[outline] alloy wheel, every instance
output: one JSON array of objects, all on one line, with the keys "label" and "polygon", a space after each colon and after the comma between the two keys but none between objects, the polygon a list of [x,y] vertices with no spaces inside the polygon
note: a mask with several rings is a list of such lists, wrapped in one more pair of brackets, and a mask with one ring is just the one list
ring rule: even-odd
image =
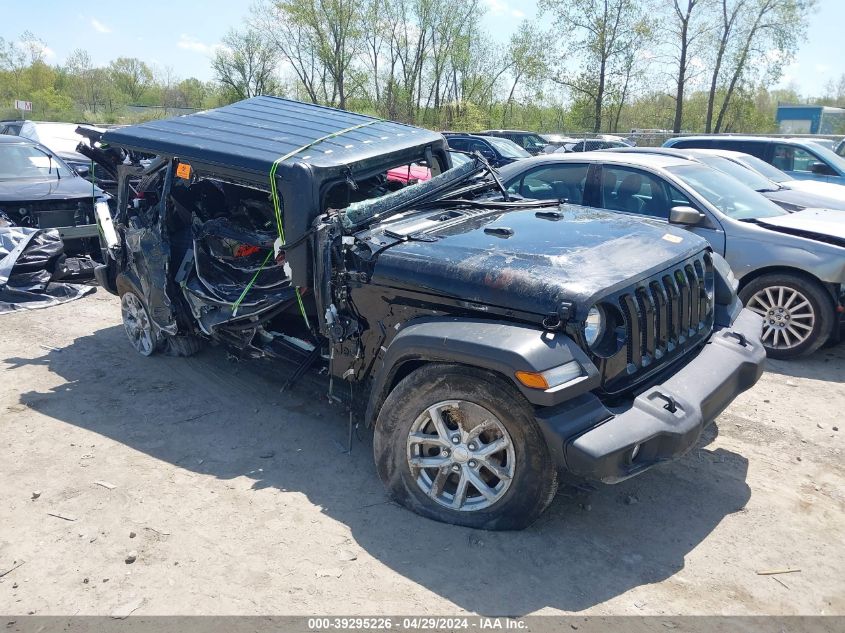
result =
[{"label": "alloy wheel", "polygon": [[133,292],[126,292],[121,299],[121,309],[124,328],[131,344],[139,353],[145,356],[150,356],[155,349],[153,327],[146,310],[138,297]]},{"label": "alloy wheel", "polygon": [[762,342],[766,347],[782,350],[790,349],[802,344],[809,338],[813,331],[816,319],[814,308],[808,298],[798,290],[787,286],[770,286],[760,290],[751,297],[747,307],[764,318]]},{"label": "alloy wheel", "polygon": [[500,500],[510,487],[516,467],[513,442],[504,425],[496,416],[482,406],[462,400],[451,400],[436,403],[419,415],[410,428],[407,444],[407,462],[419,488],[436,503],[450,509],[460,511],[476,511],[488,508]]}]

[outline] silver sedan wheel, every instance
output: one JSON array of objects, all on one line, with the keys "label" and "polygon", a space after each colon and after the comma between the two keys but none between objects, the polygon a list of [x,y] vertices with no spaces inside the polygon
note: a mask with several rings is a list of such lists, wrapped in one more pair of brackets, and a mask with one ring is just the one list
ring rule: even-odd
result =
[{"label": "silver sedan wheel", "polygon": [[804,343],[810,336],[814,328],[816,317],[812,304],[804,294],[793,288],[785,286],[772,286],[762,289],[752,296],[747,307],[764,318],[762,342],[767,347],[774,349],[790,349]]},{"label": "silver sedan wheel", "polygon": [[145,356],[150,356],[155,348],[153,326],[141,301],[133,292],[126,292],[121,299],[121,309],[124,328],[131,344],[139,353]]},{"label": "silver sedan wheel", "polygon": [[431,406],[416,419],[410,429],[407,444],[407,456],[408,464],[417,484],[426,495],[441,506],[458,511],[475,511],[489,508],[504,496],[511,484],[516,467],[513,443],[505,427],[498,418],[482,406],[462,400],[441,401]]}]

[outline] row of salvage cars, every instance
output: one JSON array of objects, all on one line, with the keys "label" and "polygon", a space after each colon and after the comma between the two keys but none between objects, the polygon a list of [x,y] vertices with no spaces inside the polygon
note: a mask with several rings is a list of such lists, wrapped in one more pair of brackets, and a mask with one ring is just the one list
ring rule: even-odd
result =
[{"label": "row of salvage cars", "polygon": [[551,502],[561,476],[615,483],[686,453],[723,409],[761,376],[767,351],[782,358],[807,353],[838,334],[845,259],[838,211],[789,212],[697,157],[609,152],[539,155],[494,170],[480,154],[456,153],[438,133],[338,110],[271,97],[256,97],[233,105],[181,117],[104,131],[91,146],[115,184],[112,215],[98,217],[103,254],[95,272],[100,285],[120,297],[123,322],[131,344],[142,354],[192,355],[209,342],[221,343],[242,357],[291,361],[291,383],[308,370],[323,370],[333,399],[349,399],[359,422],[373,429],[375,466],[391,497],[419,514],[442,521],[485,529],[519,529],[531,524]]}]

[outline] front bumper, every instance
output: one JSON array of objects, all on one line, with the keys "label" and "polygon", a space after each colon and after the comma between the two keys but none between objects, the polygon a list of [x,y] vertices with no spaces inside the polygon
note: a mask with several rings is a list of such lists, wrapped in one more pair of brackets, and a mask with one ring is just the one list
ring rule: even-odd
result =
[{"label": "front bumper", "polygon": [[679,458],[694,446],[703,431],[730,403],[735,397],[755,384],[764,370],[765,352],[760,340],[761,318],[745,308],[730,327],[716,330],[698,356],[663,383],[647,389],[623,409],[608,409],[593,394],[587,394],[555,411],[540,411],[538,421],[561,468],[575,475],[608,483],[620,482],[659,463]]}]

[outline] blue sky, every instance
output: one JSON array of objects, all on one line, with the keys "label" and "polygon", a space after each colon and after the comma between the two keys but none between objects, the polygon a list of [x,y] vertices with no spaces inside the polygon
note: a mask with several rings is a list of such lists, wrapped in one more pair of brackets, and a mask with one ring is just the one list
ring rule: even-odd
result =
[{"label": "blue sky", "polygon": [[[179,1],[147,0],[140,2],[70,2],[63,0],[28,0],[25,11],[7,11],[0,26],[0,36],[15,40],[23,30],[31,30],[47,43],[50,63],[61,63],[74,48],[88,49],[96,63],[103,64],[118,56],[138,57],[159,67],[171,67],[177,77],[195,76],[202,79],[212,78],[208,57],[213,47],[231,26],[237,26],[248,11],[252,0],[183,0]],[[845,72],[845,57],[840,51],[842,27],[845,22],[845,0],[819,0],[819,8],[811,20],[808,35],[793,64],[787,67],[781,86],[791,82],[805,95],[820,94],[828,79],[836,79]],[[483,0],[485,26],[492,36],[504,42],[523,19],[536,16],[536,0]]]}]

